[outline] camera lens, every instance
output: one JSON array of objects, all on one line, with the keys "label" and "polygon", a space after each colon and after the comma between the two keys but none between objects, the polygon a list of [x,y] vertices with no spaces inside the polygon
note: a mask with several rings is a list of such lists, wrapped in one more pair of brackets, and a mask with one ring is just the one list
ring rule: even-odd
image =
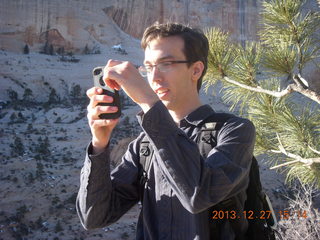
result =
[{"label": "camera lens", "polygon": [[99,79],[99,83],[101,86],[105,86],[105,82],[103,81],[103,77],[102,75]]},{"label": "camera lens", "polygon": [[93,75],[94,73],[94,75],[98,75],[102,72],[102,68],[98,68],[94,69]]}]

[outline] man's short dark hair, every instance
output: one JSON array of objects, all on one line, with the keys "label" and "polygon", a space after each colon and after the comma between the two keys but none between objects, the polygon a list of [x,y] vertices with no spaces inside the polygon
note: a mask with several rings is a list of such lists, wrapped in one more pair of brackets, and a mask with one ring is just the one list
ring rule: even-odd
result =
[{"label": "man's short dark hair", "polygon": [[144,33],[141,42],[141,46],[145,51],[150,41],[158,38],[162,38],[174,36],[177,36],[182,38],[184,42],[184,47],[183,51],[186,57],[186,60],[192,62],[188,64],[189,68],[194,62],[199,61],[203,62],[204,66],[203,72],[197,83],[197,87],[198,93],[201,87],[203,77],[207,70],[208,44],[208,40],[204,34],[200,29],[192,28],[179,23],[167,23],[159,24],[157,21],[156,23],[147,28]]}]

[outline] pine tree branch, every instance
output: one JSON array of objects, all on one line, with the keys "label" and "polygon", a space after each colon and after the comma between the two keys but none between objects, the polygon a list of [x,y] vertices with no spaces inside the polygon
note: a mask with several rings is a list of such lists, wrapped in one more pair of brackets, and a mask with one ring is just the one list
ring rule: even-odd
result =
[{"label": "pine tree branch", "polygon": [[292,86],[290,86],[294,84],[287,85],[289,86],[285,89],[279,92],[275,91],[273,91],[261,88],[260,86],[254,87],[252,87],[234,80],[230,79],[230,78],[226,76],[222,78],[229,83],[233,84],[245,89],[256,92],[261,93],[263,93],[274,96],[275,97],[279,97],[279,98],[287,95],[293,92]]},{"label": "pine tree branch", "polygon": [[316,92],[309,89],[307,89],[301,86],[301,85],[299,86],[295,84],[294,84],[290,87],[292,87],[293,91],[297,92],[301,94],[318,103],[319,105],[320,103],[320,95],[316,93]]},{"label": "pine tree branch", "polygon": [[[291,161],[281,164],[271,167],[270,166],[270,170],[276,169],[282,167],[293,164],[301,161],[299,160],[295,160]],[[277,153],[282,153],[279,151],[273,151],[272,149],[272,152]]]},{"label": "pine tree branch", "polygon": [[[306,166],[310,166],[314,163],[320,163],[320,158],[302,158],[301,156],[287,152],[284,147],[281,141],[280,136],[278,133],[276,133],[279,144],[279,150],[271,150],[271,152],[276,153],[281,153],[285,155],[290,158],[294,159],[296,159],[285,163],[283,163],[272,167],[269,169],[274,169],[300,162],[305,164]],[[310,149],[315,151],[314,149],[309,146]]]},{"label": "pine tree branch", "polygon": [[248,90],[260,93],[263,93],[279,98],[283,97],[293,92],[297,92],[303,95],[320,104],[320,95],[313,91],[309,89],[304,88],[303,85],[295,83],[289,84],[284,90],[280,91],[273,91],[265,89],[262,88],[258,86],[256,87],[252,87],[247,85],[231,79],[224,75],[223,79],[227,82],[235,85]]},{"label": "pine tree branch", "polygon": [[[307,147],[315,153],[319,154],[320,156],[320,151],[315,150],[315,149],[310,146]],[[319,0],[319,1],[320,1],[320,0]]]},{"label": "pine tree branch", "polygon": [[320,163],[320,158],[303,158],[297,155],[290,153],[286,152],[286,155],[285,153],[281,151],[271,150],[271,152],[276,153],[282,153],[290,158],[294,159],[296,159],[285,163],[274,166],[269,169],[273,170],[271,169],[276,169],[281,167],[290,165],[296,163],[300,162],[305,164],[305,165],[309,166],[315,163]]}]

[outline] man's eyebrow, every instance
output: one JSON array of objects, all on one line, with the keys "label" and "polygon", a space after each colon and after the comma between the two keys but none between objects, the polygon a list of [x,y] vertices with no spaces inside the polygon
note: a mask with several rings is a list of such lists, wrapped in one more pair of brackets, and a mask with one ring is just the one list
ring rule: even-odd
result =
[{"label": "man's eyebrow", "polygon": [[[161,62],[165,60],[171,60],[175,59],[175,57],[171,55],[167,55],[167,56],[162,57],[156,60],[158,61],[155,62]],[[150,61],[144,61],[144,64],[150,63]]]}]

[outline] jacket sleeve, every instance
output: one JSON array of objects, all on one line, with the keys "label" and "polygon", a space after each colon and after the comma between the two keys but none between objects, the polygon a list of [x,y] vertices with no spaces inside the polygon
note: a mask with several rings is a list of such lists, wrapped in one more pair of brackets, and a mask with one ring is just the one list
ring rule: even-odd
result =
[{"label": "jacket sleeve", "polygon": [[97,155],[90,155],[91,149],[91,144],[89,145],[83,167],[81,171],[80,180],[80,186],[76,202],[76,209],[81,222],[85,229],[91,229],[104,227],[116,221],[133,206],[139,201],[138,182],[138,170],[137,163],[139,162],[137,153],[139,148],[138,144],[140,136],[137,139],[130,143],[126,152],[122,159],[121,163],[110,173],[110,159],[109,148]]},{"label": "jacket sleeve", "polygon": [[155,106],[149,110],[146,114],[140,116],[140,123],[145,132],[153,145],[156,157],[155,161],[181,203],[190,213],[198,213],[223,200],[244,191],[247,187],[255,138],[255,129],[252,123],[246,119],[236,117],[227,121],[221,129],[217,137],[217,146],[211,150],[206,159],[201,158],[197,144],[193,141],[175,124],[168,111],[161,102],[157,102]]}]

